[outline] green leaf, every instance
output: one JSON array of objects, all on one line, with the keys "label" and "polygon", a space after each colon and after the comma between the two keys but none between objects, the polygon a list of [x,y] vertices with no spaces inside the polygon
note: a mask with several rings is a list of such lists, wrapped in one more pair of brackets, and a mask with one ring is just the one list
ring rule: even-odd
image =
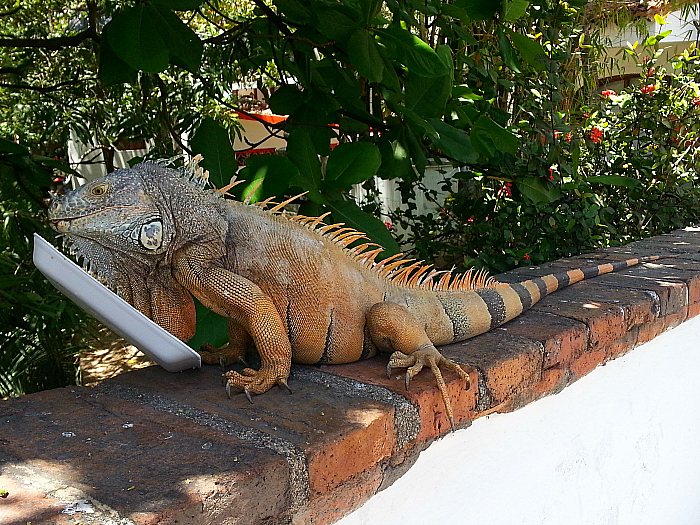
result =
[{"label": "green leaf", "polygon": [[196,10],[203,1],[204,0],[152,0],[152,5],[161,7],[175,11],[189,11]]},{"label": "green leaf", "polygon": [[409,71],[405,85],[406,107],[420,116],[426,118],[442,116],[445,110],[445,106],[450,97],[452,90],[452,66],[450,50],[447,46],[439,46],[438,54],[448,68],[449,73],[439,77],[425,77]]},{"label": "green leaf", "polygon": [[372,34],[365,29],[356,29],[350,38],[348,46],[348,56],[351,62],[359,74],[371,82],[380,82],[383,77],[384,65],[375,40]]},{"label": "green leaf", "polygon": [[455,6],[465,10],[469,17],[473,20],[488,20],[494,17],[501,9],[501,0],[458,0],[454,2]]},{"label": "green leaf", "polygon": [[350,18],[344,14],[338,9],[333,7],[321,7],[316,12],[318,22],[315,27],[319,32],[331,40],[345,41],[349,39],[351,34],[360,27],[358,22]]},{"label": "green leaf", "polygon": [[207,116],[202,122],[192,138],[190,145],[194,153],[202,154],[204,160],[199,164],[210,172],[210,180],[215,187],[221,188],[228,184],[237,170],[236,156],[233,150],[228,132],[214,120]]},{"label": "green leaf", "polygon": [[203,44],[195,32],[182,22],[178,16],[168,9],[156,5],[148,7],[149,15],[156,24],[159,32],[168,49],[169,59],[171,63],[191,72],[196,72],[200,67],[203,48]]},{"label": "green leaf", "polygon": [[6,139],[0,138],[0,153],[5,153],[15,155],[29,155],[29,151],[25,147]]},{"label": "green leaf", "polygon": [[406,144],[405,137],[402,136],[391,141],[387,138],[383,138],[377,143],[382,157],[382,162],[378,174],[381,178],[389,180],[396,178],[404,178],[411,175],[412,169],[408,145]]},{"label": "green leaf", "polygon": [[429,119],[429,122],[438,134],[437,138],[432,138],[432,142],[447,156],[463,163],[475,163],[478,159],[478,155],[473,146],[471,138],[467,133],[452,126],[438,119]]},{"label": "green leaf", "polygon": [[470,135],[474,146],[478,152],[488,157],[492,157],[496,151],[503,151],[515,155],[519,146],[519,141],[518,137],[498,124],[486,115],[482,115],[477,120],[472,127]]},{"label": "green leaf", "polygon": [[186,343],[197,352],[203,343],[209,343],[216,347],[223,346],[228,340],[228,320],[227,318],[212,311],[203,306],[196,298],[194,298],[196,317],[196,330],[195,335]]},{"label": "green leaf", "polygon": [[250,202],[256,202],[272,196],[281,196],[299,176],[299,170],[289,159],[278,155],[269,155],[251,155],[246,161],[246,166],[238,173],[238,178],[249,182],[242,187],[240,194],[242,199],[250,198]]},{"label": "green leaf", "polygon": [[98,76],[103,86],[109,86],[126,83],[135,84],[138,79],[138,71],[132,67],[118,57],[105,36],[102,40],[100,47]]},{"label": "green leaf", "polygon": [[354,228],[366,234],[373,241],[385,248],[381,255],[387,256],[399,253],[400,249],[396,241],[387,229],[383,222],[375,217],[364,212],[352,201],[335,201],[327,203],[327,208],[332,212],[333,222],[343,222],[346,226]]},{"label": "green leaf", "polygon": [[507,21],[511,21],[515,20],[524,16],[527,11],[529,4],[529,0],[503,0],[502,12],[502,16],[503,20]]},{"label": "green leaf", "polygon": [[410,69],[409,70],[416,74],[427,77],[436,77],[444,75],[450,71],[445,64],[431,47],[415,35],[408,31],[397,27],[390,27],[382,29],[377,29],[377,33],[386,45],[394,47],[397,58]]},{"label": "green leaf", "polygon": [[118,58],[134,69],[154,73],[163,71],[167,68],[169,61],[169,52],[157,25],[151,17],[152,11],[146,3],[125,9],[114,15],[112,19],[103,29],[103,35]]},{"label": "green leaf", "polygon": [[499,50],[504,62],[513,72],[517,73],[521,72],[519,63],[509,39],[504,31],[499,30],[498,32]]},{"label": "green leaf", "polygon": [[303,190],[309,191],[309,198],[316,201],[320,196],[319,192],[321,183],[321,165],[313,143],[308,133],[302,130],[295,130],[289,136],[287,140],[287,156],[292,163],[298,168],[299,174],[294,177],[294,182],[300,186]]},{"label": "green leaf", "polygon": [[336,186],[346,189],[355,184],[361,183],[375,175],[381,163],[381,155],[377,146],[368,142],[352,142],[340,144],[332,151],[327,163],[325,180],[334,182]]},{"label": "green leaf", "polygon": [[296,0],[275,0],[274,3],[280,13],[282,13],[290,20],[297,23],[304,24],[310,21],[312,17],[312,13],[300,2]]},{"label": "green leaf", "polygon": [[313,96],[309,97],[309,101],[302,104],[290,117],[286,122],[286,127],[292,134],[296,131],[303,131],[310,138],[317,153],[326,156],[330,154],[330,141],[334,133],[329,126],[331,122],[331,113],[335,109],[329,105],[336,101],[328,95],[321,92],[315,92]]},{"label": "green leaf", "polygon": [[362,13],[362,22],[364,27],[368,27],[375,16],[380,13],[383,4],[383,0],[359,0],[360,5]]},{"label": "green leaf", "polygon": [[303,95],[296,85],[283,84],[270,96],[269,103],[270,109],[274,114],[281,115],[290,115],[299,108],[303,100]]},{"label": "green leaf", "polygon": [[557,187],[541,178],[532,176],[534,177],[527,177],[515,181],[516,186],[522,194],[536,204],[547,204],[555,201],[561,197],[561,193]]},{"label": "green leaf", "polygon": [[618,175],[601,175],[599,176],[590,176],[585,178],[586,182],[603,184],[613,186],[633,188],[642,185],[640,180]]},{"label": "green leaf", "polygon": [[547,68],[544,63],[539,59],[548,58],[542,45],[529,37],[519,33],[508,31],[509,34],[514,45],[524,60],[530,64],[536,71],[543,71]]}]

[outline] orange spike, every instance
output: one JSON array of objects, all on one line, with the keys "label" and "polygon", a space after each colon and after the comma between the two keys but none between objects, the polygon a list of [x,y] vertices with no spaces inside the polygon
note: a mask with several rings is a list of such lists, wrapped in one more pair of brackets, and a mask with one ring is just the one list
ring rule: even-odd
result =
[{"label": "orange spike", "polygon": [[353,228],[345,228],[346,231],[344,233],[335,235],[333,239],[336,241],[341,241],[345,238],[359,234],[364,235]]},{"label": "orange spike", "polygon": [[264,200],[255,203],[252,205],[260,207],[264,209],[267,205],[272,204],[272,199],[275,197],[270,197]]},{"label": "orange spike", "polygon": [[344,225],[345,223],[340,222],[342,223],[337,223],[329,225],[324,226],[316,230],[322,234],[325,234],[331,230],[338,228]]},{"label": "orange spike", "polygon": [[378,263],[375,267],[375,269],[379,271],[384,265],[397,258],[403,256],[403,253],[399,253],[394,255],[393,255],[384,259]]},{"label": "orange spike", "polygon": [[334,241],[344,247],[346,247],[358,240],[368,238],[364,234],[360,233],[356,233],[356,234],[348,236],[343,236],[342,240],[336,240]]},{"label": "orange spike", "polygon": [[311,228],[314,229],[320,224],[322,223],[323,219],[325,219],[329,214],[330,216],[331,212],[326,212],[320,216],[315,219],[310,225]]},{"label": "orange spike", "polygon": [[368,243],[364,243],[357,246],[349,250],[350,253],[354,256],[358,256],[362,255],[362,252],[371,247],[380,246],[375,243],[369,242]]},{"label": "orange spike", "polygon": [[274,213],[279,211],[287,205],[294,201],[295,200],[307,194],[309,192],[307,191],[292,197],[286,200],[281,203],[270,209],[270,211]]},{"label": "orange spike", "polygon": [[438,289],[443,290],[445,290],[449,283],[452,276],[451,272],[447,271],[440,279],[437,284]]},{"label": "orange spike", "polygon": [[349,227],[343,227],[345,228],[340,228],[335,231],[332,233],[326,236],[332,240],[337,240],[342,234],[347,233],[353,233],[357,231],[353,228]]},{"label": "orange spike", "polygon": [[235,176],[234,176],[230,183],[227,185],[219,189],[215,189],[214,191],[224,194],[234,187],[242,183],[247,182],[244,180],[235,180]]},{"label": "orange spike", "polygon": [[432,264],[427,266],[422,266],[418,271],[414,273],[413,277],[408,281],[408,286],[414,287],[419,285],[420,280],[421,282],[421,277],[425,275],[429,272],[433,265]]},{"label": "orange spike", "polygon": [[254,187],[249,191],[247,195],[243,201],[244,204],[250,204],[252,197],[264,181],[264,179],[260,179]]},{"label": "orange spike", "polygon": [[391,279],[394,277],[389,275],[393,270],[401,265],[405,264],[412,261],[414,259],[406,260],[401,260],[392,262],[383,266],[380,271],[381,275],[389,277]]},{"label": "orange spike", "polygon": [[385,250],[381,246],[380,248],[363,253],[359,257],[360,260],[363,261],[365,266],[370,267],[374,266],[377,255]]}]

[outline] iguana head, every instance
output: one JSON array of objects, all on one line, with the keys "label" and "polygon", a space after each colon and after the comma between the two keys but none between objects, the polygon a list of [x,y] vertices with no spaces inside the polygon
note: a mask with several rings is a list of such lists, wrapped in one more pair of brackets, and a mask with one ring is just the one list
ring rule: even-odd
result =
[{"label": "iguana head", "polygon": [[157,202],[158,192],[153,191],[153,181],[149,181],[145,176],[154,174],[138,169],[129,169],[116,171],[106,176],[94,180],[52,201],[48,215],[54,229],[72,241],[79,244],[81,240],[91,241],[105,249],[132,254],[157,255],[165,252],[172,237],[164,219],[163,202]]}]

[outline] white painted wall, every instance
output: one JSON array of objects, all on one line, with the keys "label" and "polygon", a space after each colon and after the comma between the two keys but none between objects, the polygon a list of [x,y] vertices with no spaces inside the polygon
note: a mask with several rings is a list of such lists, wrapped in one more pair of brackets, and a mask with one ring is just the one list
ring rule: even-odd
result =
[{"label": "white painted wall", "polygon": [[506,525],[516,524],[557,525],[700,525],[700,316],[590,373],[557,395],[550,396],[510,414],[501,414],[477,420],[471,428],[460,430],[431,445],[404,476],[337,524],[344,525],[398,524],[403,525],[445,523],[451,524]]}]

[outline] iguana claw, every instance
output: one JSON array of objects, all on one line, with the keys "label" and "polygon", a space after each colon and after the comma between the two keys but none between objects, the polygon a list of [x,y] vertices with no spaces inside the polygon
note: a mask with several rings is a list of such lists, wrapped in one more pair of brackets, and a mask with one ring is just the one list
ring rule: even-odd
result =
[{"label": "iguana claw", "polygon": [[294,393],[293,392],[289,386],[286,380],[287,379],[280,379],[279,381],[278,379],[278,384],[281,388],[282,387],[287,390],[287,391],[290,395]]},{"label": "iguana claw", "polygon": [[249,391],[248,388],[244,388],[243,391],[246,397],[251,404],[253,404],[253,402]]},{"label": "iguana claw", "polygon": [[389,362],[386,367],[386,374],[388,379],[392,378],[391,377],[392,367],[391,362]]},{"label": "iguana claw", "polygon": [[230,383],[226,382],[226,384],[225,388],[228,398],[231,399],[231,387]]}]

